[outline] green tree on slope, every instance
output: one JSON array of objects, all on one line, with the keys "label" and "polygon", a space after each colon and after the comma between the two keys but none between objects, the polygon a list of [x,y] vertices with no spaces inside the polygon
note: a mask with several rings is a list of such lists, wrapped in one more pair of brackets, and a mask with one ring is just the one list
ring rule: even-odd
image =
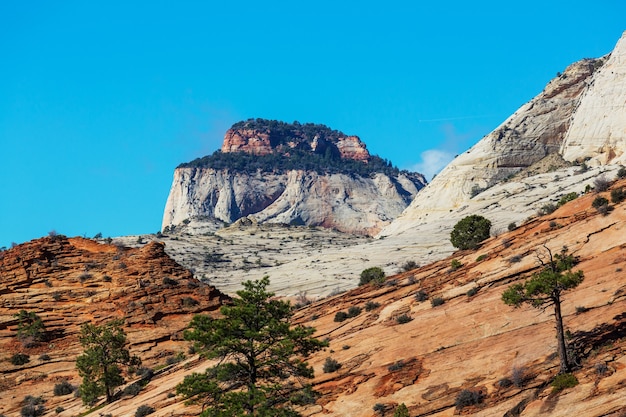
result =
[{"label": "green tree on slope", "polygon": [[491,221],[480,215],[470,215],[459,221],[454,227],[450,236],[450,240],[453,246],[459,249],[476,249],[479,245],[479,244],[490,236]]},{"label": "green tree on slope", "polygon": [[232,306],[224,306],[221,310],[223,318],[213,319],[205,315],[195,315],[190,324],[190,329],[185,332],[185,338],[196,342],[196,346],[205,357],[219,360],[217,364],[209,368],[203,373],[195,373],[187,377],[177,387],[177,391],[192,402],[201,403],[203,407],[202,416],[264,416],[270,417],[289,416],[300,416],[293,408],[293,404],[301,404],[304,399],[314,399],[311,388],[302,382],[313,377],[313,369],[302,358],[322,348],[327,344],[312,337],[314,329],[310,327],[291,326],[292,308],[288,302],[273,299],[273,293],[266,291],[269,281],[268,276],[260,280],[244,282],[244,290],[236,292],[240,298],[235,298]]},{"label": "green tree on slope", "polygon": [[580,270],[573,272],[572,268],[576,263],[575,257],[568,253],[565,247],[560,254],[553,256],[551,251],[544,245],[547,255],[539,258],[542,264],[542,269],[523,284],[519,283],[510,286],[502,295],[503,302],[514,307],[518,307],[525,303],[543,310],[553,305],[556,324],[558,354],[560,359],[560,373],[569,373],[571,368],[567,355],[561,309],[562,293],[578,286],[584,280],[584,273]]},{"label": "green tree on slope", "polygon": [[81,398],[85,404],[90,404],[96,401],[99,396],[106,395],[107,403],[112,401],[114,388],[125,383],[120,366],[138,366],[141,362],[137,356],[131,356],[129,350],[125,348],[126,342],[126,335],[122,328],[124,320],[113,320],[100,326],[89,323],[84,324],[81,328],[81,333],[79,337],[80,342],[84,349],[84,353],[77,358],[76,365],[83,382],[80,387]]}]

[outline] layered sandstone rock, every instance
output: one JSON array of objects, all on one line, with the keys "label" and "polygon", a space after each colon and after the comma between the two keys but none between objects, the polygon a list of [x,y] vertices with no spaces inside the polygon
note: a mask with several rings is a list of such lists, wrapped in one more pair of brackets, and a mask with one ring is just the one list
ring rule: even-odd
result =
[{"label": "layered sandstone rock", "polygon": [[[180,266],[165,253],[163,243],[153,242],[137,249],[98,243],[87,239],[56,236],[32,241],[0,253],[0,277],[2,297],[0,303],[0,414],[17,416],[24,395],[43,396],[49,411],[61,405],[65,408],[74,407],[74,411],[67,415],[77,415],[84,410],[79,398],[52,396],[54,384],[66,379],[76,386],[80,383],[75,367],[75,359],[82,351],[78,338],[83,323],[101,324],[114,319],[124,319],[131,352],[141,357],[145,366],[152,367],[163,366],[168,357],[186,354],[188,343],[184,341],[182,333],[194,315],[202,312],[217,315],[219,309],[229,298],[211,286],[198,282],[189,271]],[[34,313],[41,318],[46,328],[46,340],[33,346],[21,343],[16,337],[18,324],[15,314],[21,310]],[[13,365],[8,359],[17,352],[29,355],[29,361],[23,365]]]},{"label": "layered sandstone rock", "polygon": [[176,169],[164,213],[162,228],[169,229],[192,219],[215,219],[229,223],[248,215],[260,222],[265,222],[327,227],[354,234],[374,235],[404,210],[426,181],[420,174],[397,171],[381,165],[382,171],[366,171],[367,175],[356,173],[337,165],[337,161],[361,164],[366,167],[380,162],[372,157],[358,137],[345,135],[324,126],[292,124],[257,119],[252,121],[238,123],[226,133],[221,152],[225,154],[241,153],[258,156],[275,155],[279,161],[295,156],[310,155],[322,164],[334,159],[333,169],[308,169],[271,167],[242,169],[233,169],[229,166],[214,168],[210,162],[185,164]]},{"label": "layered sandstone rock", "polygon": [[[319,300],[295,312],[294,322],[317,329],[316,336],[329,342],[329,348],[306,358],[316,373],[312,387],[322,395],[298,410],[307,417],[338,416],[370,417],[380,410],[390,417],[398,405],[404,403],[412,416],[446,416],[459,415],[532,417],[548,415],[619,416],[626,411],[623,388],[626,384],[626,343],[624,339],[626,296],[626,257],[623,250],[626,225],[626,203],[617,204],[609,215],[604,216],[591,206],[597,194],[591,193],[568,203],[551,214],[528,221],[513,231],[485,241],[477,251],[461,251],[448,258],[388,278],[382,286],[365,285],[342,294]],[[564,246],[580,260],[573,270],[583,270],[585,278],[581,285],[563,294],[562,312],[578,385],[555,393],[550,384],[559,369],[555,339],[554,318],[549,308],[545,311],[526,306],[517,309],[503,304],[501,294],[509,285],[523,281],[541,268],[537,256],[546,256],[545,248],[558,253]],[[155,408],[155,417],[200,415],[200,406],[186,406],[180,396],[173,395],[176,385],[192,372],[204,372],[210,363],[194,355],[184,362],[159,372],[136,397],[124,396],[92,413],[132,416],[140,405],[148,404]],[[79,415],[86,410],[75,397],[52,397],[52,383],[69,374],[51,373],[38,362],[31,368],[23,367],[19,370],[30,377],[8,391],[0,391],[0,399],[20,400],[26,393],[44,396],[49,411],[60,404],[66,409],[61,416]],[[458,408],[456,399],[463,390],[481,391],[481,403]],[[334,321],[336,314],[357,307],[359,313],[341,322]],[[324,372],[324,364],[330,357],[342,366],[333,372]],[[0,412],[16,414],[15,408],[9,408],[0,400]],[[157,340],[151,350],[158,352],[165,341]],[[613,189],[626,186],[626,179],[613,185]],[[453,269],[449,268],[453,259],[463,266]],[[57,365],[64,360],[55,354],[53,360]],[[608,199],[611,190],[600,194]],[[438,306],[430,300],[441,298]],[[65,345],[67,352],[75,348]]]},{"label": "layered sandstone rock", "polygon": [[371,235],[375,234],[408,206],[412,198],[419,190],[421,184],[418,178],[409,174],[401,174],[394,178],[379,173],[370,178],[340,174],[320,174],[310,171],[290,171],[281,174],[245,173],[236,173],[208,168],[179,168],[175,171],[173,184],[167,201],[162,228],[180,224],[188,219],[208,217],[231,223],[242,217],[249,216],[261,222],[320,226],[337,229],[344,232]]}]

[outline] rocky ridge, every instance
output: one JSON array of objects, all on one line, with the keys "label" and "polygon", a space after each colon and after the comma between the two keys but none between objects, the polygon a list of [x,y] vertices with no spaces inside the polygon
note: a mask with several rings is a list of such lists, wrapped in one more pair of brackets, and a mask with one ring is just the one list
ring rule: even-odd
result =
[{"label": "rocky ridge", "polygon": [[[164,213],[162,230],[168,231],[192,220],[219,220],[229,224],[243,217],[250,217],[261,223],[271,223],[319,226],[354,234],[374,235],[404,210],[426,182],[422,175],[392,169],[389,163],[371,155],[358,137],[345,135],[324,126],[308,124],[302,125],[257,119],[253,121],[237,123],[226,133],[221,152],[180,166],[176,170]],[[240,159],[249,154],[259,157],[242,164]],[[242,155],[238,161],[232,154]],[[229,163],[223,162],[223,158],[228,158]],[[272,159],[261,159],[268,156]]]},{"label": "rocky ridge", "polygon": [[544,205],[558,202],[563,195],[573,192],[580,194],[599,177],[613,178],[625,159],[626,130],[624,124],[626,85],[626,33],[610,54],[599,59],[585,59],[571,65],[549,83],[539,95],[521,107],[495,130],[453,161],[416,195],[409,207],[380,232],[376,241],[311,255],[265,270],[275,282],[310,281],[309,269],[314,268],[318,274],[313,287],[320,288],[319,281],[334,289],[333,281],[342,287],[349,281],[356,285],[359,271],[368,266],[383,266],[389,274],[408,260],[427,264],[448,255],[454,250],[449,241],[449,235],[455,223],[469,214],[480,214],[492,220],[495,235],[505,230],[511,222],[518,224],[534,216]]},{"label": "rocky ridge", "polygon": [[618,165],[626,162],[626,132],[624,115],[626,105],[626,32],[609,55],[598,59],[585,59],[571,65],[561,74],[551,81],[539,95],[521,107],[495,130],[449,164],[414,200],[401,216],[382,231],[380,235],[391,236],[417,228],[422,224],[435,218],[448,217],[450,212],[457,212],[468,204],[477,191],[482,191],[497,184],[550,155],[559,154],[564,160],[589,166]]},{"label": "rocky ridge", "polygon": [[[87,239],[56,236],[32,241],[0,253],[0,271],[2,294],[0,312],[0,413],[9,416],[18,414],[24,395],[44,396],[48,411],[62,405],[66,410],[61,416],[77,415],[84,409],[79,399],[52,396],[54,384],[66,379],[76,386],[80,383],[75,368],[75,359],[82,351],[78,341],[81,325],[88,322],[98,324],[116,318],[124,318],[131,350],[142,358],[144,366],[155,367],[186,353],[188,343],[183,340],[182,333],[194,314],[201,313],[217,314],[218,310],[229,298],[212,287],[195,280],[190,272],[172,260],[164,251],[163,244],[153,242],[139,249],[97,243]],[[47,336],[44,342],[30,347],[22,345],[16,338],[17,320],[15,316],[21,309],[37,314],[44,322]],[[23,353],[31,358],[25,365],[12,365],[9,360],[14,353]]]},{"label": "rocky ridge", "polygon": [[[314,388],[322,394],[317,401],[301,410],[304,416],[391,416],[398,404],[405,403],[411,416],[494,415],[528,417],[532,416],[577,414],[591,417],[618,416],[626,411],[622,387],[626,386],[626,349],[624,309],[626,305],[626,258],[623,250],[626,225],[626,203],[612,204],[612,210],[605,216],[591,206],[597,196],[610,197],[610,189],[601,193],[588,193],[566,204],[551,214],[529,220],[515,230],[487,240],[475,251],[460,251],[445,259],[390,277],[380,286],[367,285],[312,303],[296,311],[295,322],[315,326],[317,337],[329,339],[330,347],[308,359],[315,369]],[[559,252],[564,245],[580,260],[575,268],[583,271],[586,277],[581,285],[564,296],[563,311],[569,347],[576,360],[574,373],[579,385],[554,393],[550,384],[558,371],[552,314],[527,307],[515,309],[503,304],[501,294],[508,285],[522,281],[539,269],[538,258],[546,248]],[[190,416],[199,414],[199,408],[185,406],[181,398],[171,395],[176,385],[191,372],[202,372],[208,364],[195,355],[160,372],[134,397],[127,396],[85,415],[132,416],[139,405],[148,404],[155,408],[154,416]],[[50,362],[65,363],[63,372],[43,368],[42,361],[16,369],[4,364],[4,375],[16,376],[13,386],[2,394],[3,413],[7,411],[5,398],[15,403],[27,393],[43,395],[48,411],[62,404],[61,417],[76,415],[86,410],[74,396],[56,397],[50,393],[53,382],[74,377],[70,361],[54,353]],[[49,287],[36,280],[23,282],[21,291],[40,294],[39,301],[73,276],[77,286],[84,264],[77,268]],[[132,348],[143,354],[173,351],[171,338],[156,339],[149,350],[134,342]],[[481,402],[461,408],[456,408],[456,399],[462,390],[481,391]],[[139,250],[129,250],[128,267],[139,268],[142,251],[153,252],[159,245],[152,243]],[[81,311],[107,311],[106,300],[93,300],[89,308],[76,308],[72,313],[77,321],[85,320]],[[335,321],[335,315],[351,307],[360,307],[360,313],[344,321]],[[337,371],[323,372],[324,364],[328,357],[342,365]],[[4,318],[24,305],[14,302],[3,304]],[[26,253],[19,247],[10,251],[11,265],[16,265],[16,253]],[[69,338],[63,352],[74,352],[76,347]],[[53,312],[39,311],[48,326]],[[626,188],[626,179],[612,184],[612,189]],[[7,356],[16,346],[4,343]],[[3,331],[5,341],[9,338],[7,325]],[[102,246],[80,239],[84,244]]]}]

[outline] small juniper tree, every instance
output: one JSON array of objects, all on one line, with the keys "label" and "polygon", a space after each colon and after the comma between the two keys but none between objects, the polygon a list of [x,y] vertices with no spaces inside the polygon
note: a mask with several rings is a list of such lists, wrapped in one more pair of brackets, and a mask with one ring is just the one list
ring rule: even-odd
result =
[{"label": "small juniper tree", "polygon": [[196,342],[196,348],[204,357],[220,359],[217,364],[209,368],[203,373],[193,373],[177,386],[176,391],[192,402],[201,403],[203,407],[202,417],[235,416],[261,416],[292,417],[301,415],[291,407],[308,387],[303,380],[313,378],[313,370],[303,358],[324,347],[326,343],[312,337],[314,328],[299,326],[292,327],[290,322],[293,312],[289,302],[273,299],[273,293],[266,291],[269,281],[268,276],[260,280],[244,282],[244,290],[238,291],[232,305],[221,307],[223,318],[213,319],[205,315],[196,315],[185,333],[185,338]]},{"label": "small juniper tree", "polygon": [[567,355],[562,315],[561,311],[562,293],[578,286],[585,278],[581,269],[573,273],[572,268],[576,262],[575,256],[567,253],[567,248],[563,249],[561,253],[554,256],[550,250],[544,246],[546,254],[537,254],[542,267],[540,272],[536,273],[524,283],[518,283],[511,286],[501,295],[504,303],[516,307],[526,303],[536,308],[545,309],[553,305],[556,324],[557,339],[558,343],[557,347],[560,360],[560,373],[569,373],[571,368]]},{"label": "small juniper tree", "polygon": [[450,240],[453,246],[459,249],[476,249],[479,245],[479,244],[490,236],[491,221],[480,215],[470,215],[459,221],[454,227],[450,236]]},{"label": "small juniper tree", "polygon": [[394,417],[409,417],[409,412],[407,406],[403,403],[402,403],[395,409],[394,413]]},{"label": "small juniper tree", "polygon": [[359,285],[365,285],[369,283],[373,283],[379,285],[383,283],[385,278],[385,273],[381,267],[371,267],[366,269],[361,272],[360,277]]},{"label": "small juniper tree", "polygon": [[108,403],[112,401],[114,388],[123,384],[124,380],[120,366],[138,366],[141,362],[137,356],[131,356],[129,350],[125,348],[126,342],[126,335],[122,329],[123,321],[118,319],[98,326],[90,323],[82,325],[79,340],[84,349],[84,353],[77,358],[76,364],[79,374],[82,378],[80,389],[81,398],[86,405],[92,403],[100,396],[105,394]]},{"label": "small juniper tree", "polygon": [[36,313],[23,310],[21,310],[13,316],[18,319],[17,338],[27,347],[34,345],[44,340],[46,331],[43,321]]}]

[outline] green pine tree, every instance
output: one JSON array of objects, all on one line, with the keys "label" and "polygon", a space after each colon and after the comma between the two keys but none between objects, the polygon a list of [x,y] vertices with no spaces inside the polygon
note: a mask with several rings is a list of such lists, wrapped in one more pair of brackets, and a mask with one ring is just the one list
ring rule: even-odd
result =
[{"label": "green pine tree", "polygon": [[86,405],[95,402],[100,395],[105,395],[108,403],[113,399],[113,390],[124,383],[121,366],[138,366],[141,362],[137,356],[131,356],[129,350],[125,348],[126,342],[126,335],[122,329],[123,321],[118,319],[98,326],[93,324],[87,323],[81,327],[80,342],[84,349],[84,353],[77,358],[76,364],[79,374],[82,378],[80,389],[81,398]]},{"label": "green pine tree", "polygon": [[244,282],[244,290],[237,292],[239,298],[234,299],[233,305],[222,307],[221,312],[224,318],[214,319],[204,315],[198,315],[193,318],[189,330],[185,332],[185,338],[196,342],[196,346],[206,358],[219,359],[218,363],[202,373],[195,373],[187,377],[177,387],[177,392],[189,400],[203,405],[202,416],[258,416],[285,417],[300,416],[291,406],[314,400],[314,394],[308,385],[301,382],[313,377],[313,369],[302,359],[311,353],[319,350],[327,344],[312,337],[314,328],[301,326],[291,327],[292,308],[288,302],[273,299],[273,293],[266,291],[269,281],[268,276],[260,280]]},{"label": "green pine tree", "polygon": [[572,268],[576,262],[575,257],[567,254],[566,248],[559,254],[553,256],[551,251],[544,245],[547,255],[539,258],[543,266],[542,270],[534,275],[524,283],[518,283],[509,287],[502,295],[503,302],[516,308],[524,304],[529,304],[536,308],[543,309],[553,306],[556,325],[558,354],[560,359],[560,373],[568,373],[571,369],[567,355],[562,315],[561,311],[562,293],[578,286],[584,280],[584,273],[580,270],[573,272]]}]

